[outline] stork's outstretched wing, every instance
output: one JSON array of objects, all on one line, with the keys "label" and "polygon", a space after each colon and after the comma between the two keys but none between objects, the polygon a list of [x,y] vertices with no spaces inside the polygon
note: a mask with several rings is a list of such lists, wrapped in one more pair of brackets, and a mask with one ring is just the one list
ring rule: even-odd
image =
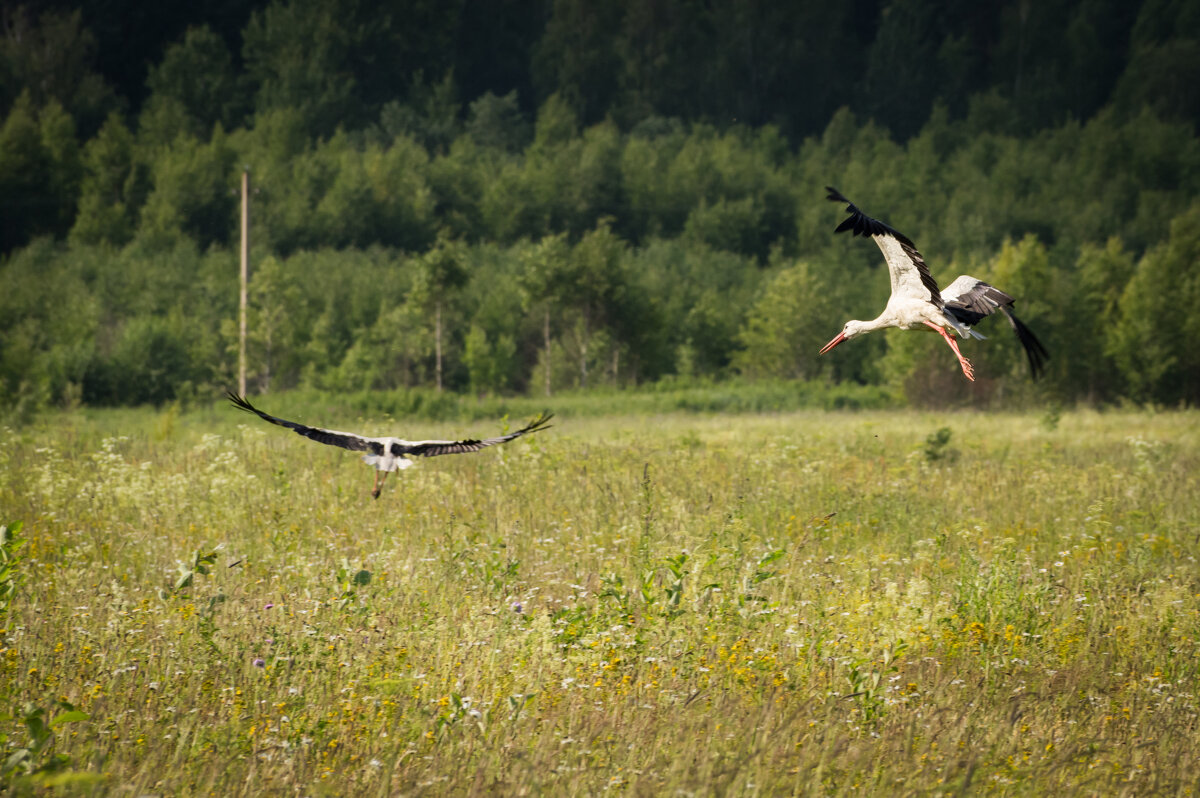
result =
[{"label": "stork's outstretched wing", "polygon": [[999,310],[1004,313],[1017,336],[1028,357],[1032,376],[1035,380],[1043,370],[1050,355],[1030,329],[1016,317],[1012,310],[1015,300],[1004,292],[980,280],[963,274],[952,282],[942,295],[945,301],[944,312],[960,323],[970,326]]},{"label": "stork's outstretched wing", "polygon": [[340,447],[348,450],[369,452],[378,455],[384,454],[384,447],[381,441],[350,433],[312,427],[274,417],[256,408],[244,397],[227,390],[228,399],[238,408],[257,415],[267,422],[290,429],[305,437],[321,443]]},{"label": "stork's outstretched wing", "polygon": [[880,248],[889,267],[892,293],[930,301],[939,309],[943,304],[942,295],[923,258],[911,240],[886,224],[866,215],[833,187],[826,187],[828,200],[847,204],[846,211],[851,215],[839,224],[834,233],[850,230],[853,235],[871,237]]},{"label": "stork's outstretched wing", "polygon": [[228,398],[238,408],[255,414],[267,422],[290,429],[314,441],[356,451],[362,451],[380,455],[385,453],[385,442],[390,443],[390,454],[397,457],[412,456],[432,456],[479,451],[484,448],[509,441],[521,436],[547,428],[553,414],[544,412],[524,427],[516,431],[502,436],[486,439],[407,441],[395,439],[371,438],[351,433],[312,427],[272,416],[255,407],[244,397],[228,391]]},{"label": "stork's outstretched wing", "polygon": [[456,441],[444,440],[435,440],[411,442],[395,442],[391,444],[391,453],[395,456],[435,456],[449,454],[474,452],[490,446],[506,442],[527,434],[548,428],[548,423],[553,417],[552,413],[544,413],[519,430],[502,436],[486,439],[472,439]]}]

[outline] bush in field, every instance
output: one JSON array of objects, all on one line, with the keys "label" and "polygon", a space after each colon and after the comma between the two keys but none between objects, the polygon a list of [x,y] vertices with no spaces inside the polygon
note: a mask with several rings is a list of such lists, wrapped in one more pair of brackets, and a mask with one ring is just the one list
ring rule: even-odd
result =
[{"label": "bush in field", "polygon": [[168,319],[152,318],[133,319],[122,331],[112,350],[110,358],[85,376],[84,400],[102,404],[115,404],[129,400],[139,404],[161,404],[175,398],[182,386],[202,381],[207,377],[201,365],[191,359],[189,323],[178,315]]}]

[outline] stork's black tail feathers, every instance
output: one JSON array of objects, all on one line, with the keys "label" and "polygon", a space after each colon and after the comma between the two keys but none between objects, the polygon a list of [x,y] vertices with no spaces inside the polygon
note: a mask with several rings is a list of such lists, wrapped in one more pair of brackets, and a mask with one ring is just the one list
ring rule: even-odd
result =
[{"label": "stork's black tail feathers", "polygon": [[1028,357],[1032,377],[1035,381],[1045,371],[1045,364],[1049,357],[1049,353],[1029,328],[1017,318],[1007,306],[1002,306],[1001,308],[1012,325],[1017,336]]}]

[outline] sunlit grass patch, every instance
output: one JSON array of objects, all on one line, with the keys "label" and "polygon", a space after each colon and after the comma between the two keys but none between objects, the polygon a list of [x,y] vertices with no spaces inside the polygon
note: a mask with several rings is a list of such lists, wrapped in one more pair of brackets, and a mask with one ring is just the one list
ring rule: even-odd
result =
[{"label": "sunlit grass patch", "polygon": [[[563,421],[546,434],[474,456],[425,460],[371,501],[369,471],[351,454],[203,411],[203,422],[185,413],[161,436],[149,415],[127,430],[128,413],[13,432],[0,460],[0,510],[27,541],[12,557],[20,578],[0,648],[7,754],[33,746],[28,712],[74,711],[15,780],[65,754],[58,771],[145,794],[321,793],[690,791],[704,794],[983,791],[1035,794],[1077,785],[1101,793],[1179,792],[1195,773],[1200,583],[1195,561],[1198,426],[1194,414],[1063,413],[1052,428],[1024,415],[827,414],[618,416]],[[942,431],[957,457],[928,456],[929,438]],[[470,433],[483,422],[444,422],[447,434]]]}]

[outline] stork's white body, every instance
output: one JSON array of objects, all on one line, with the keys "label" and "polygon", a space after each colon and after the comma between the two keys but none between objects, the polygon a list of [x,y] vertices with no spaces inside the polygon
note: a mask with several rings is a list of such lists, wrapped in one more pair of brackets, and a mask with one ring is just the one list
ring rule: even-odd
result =
[{"label": "stork's white body", "polygon": [[373,454],[362,455],[362,460],[369,465],[373,466],[377,471],[389,472],[406,469],[414,465],[413,461],[405,457],[392,454],[394,443],[399,449],[411,446],[412,442],[392,437],[368,439],[381,444],[385,453],[381,455]]}]

